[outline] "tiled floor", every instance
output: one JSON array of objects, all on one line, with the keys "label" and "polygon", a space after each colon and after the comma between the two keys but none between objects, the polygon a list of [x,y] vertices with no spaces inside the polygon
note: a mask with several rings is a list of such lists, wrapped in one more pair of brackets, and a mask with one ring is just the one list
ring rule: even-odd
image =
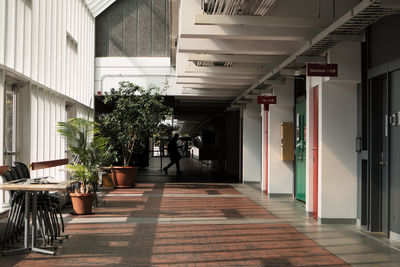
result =
[{"label": "tiled floor", "polygon": [[34,254],[0,257],[0,266],[90,266],[94,265],[107,266],[346,266],[348,263],[373,266],[382,264],[396,266],[400,266],[400,252],[391,247],[357,231],[354,226],[334,226],[318,225],[310,218],[302,218],[303,210],[301,204],[288,198],[267,198],[253,186],[229,184],[144,183],[139,183],[136,188],[111,190],[104,192],[102,204],[97,208],[94,215],[82,216],[66,216],[67,225],[66,232],[72,236],[61,245],[56,256]]}]

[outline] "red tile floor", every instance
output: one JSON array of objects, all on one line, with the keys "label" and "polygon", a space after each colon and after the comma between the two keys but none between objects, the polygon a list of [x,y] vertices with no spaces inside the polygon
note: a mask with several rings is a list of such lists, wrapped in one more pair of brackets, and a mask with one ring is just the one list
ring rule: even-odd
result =
[{"label": "red tile floor", "polygon": [[[107,191],[100,206],[95,209],[95,214],[88,216],[69,216],[65,232],[72,236],[59,247],[56,257],[33,253],[22,255],[0,257],[0,266],[91,266],[95,265],[106,266],[347,266],[346,262],[335,256],[288,224],[276,222],[277,217],[227,184],[175,184],[160,183],[156,184],[139,184],[133,189],[119,189]],[[161,220],[156,223],[154,219]]]}]

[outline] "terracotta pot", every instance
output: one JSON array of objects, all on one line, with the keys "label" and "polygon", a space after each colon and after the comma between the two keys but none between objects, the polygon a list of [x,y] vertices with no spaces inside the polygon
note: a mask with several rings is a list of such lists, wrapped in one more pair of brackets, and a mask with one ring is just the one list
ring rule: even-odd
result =
[{"label": "terracotta pot", "polygon": [[95,193],[70,193],[70,195],[73,207],[74,213],[79,215],[86,214],[91,214],[92,212],[92,207],[95,196]]},{"label": "terracotta pot", "polygon": [[134,187],[134,184],[138,167],[126,166],[127,167],[119,166],[115,166],[111,168],[111,172],[114,184],[115,187],[119,188],[123,188]]}]

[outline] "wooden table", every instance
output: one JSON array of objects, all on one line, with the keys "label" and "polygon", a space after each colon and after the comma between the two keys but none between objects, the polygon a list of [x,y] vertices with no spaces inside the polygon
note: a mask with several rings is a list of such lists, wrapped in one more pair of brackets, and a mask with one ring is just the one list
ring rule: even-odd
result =
[{"label": "wooden table", "polygon": [[[24,246],[25,247],[6,251],[3,251],[3,254],[6,253],[23,252],[30,251],[47,254],[54,255],[56,252],[36,247],[36,242],[37,222],[36,218],[37,208],[37,192],[50,191],[66,192],[71,185],[77,182],[69,180],[57,183],[43,184],[34,184],[30,183],[33,179],[27,179],[29,180],[19,182],[15,181],[8,182],[0,185],[0,189],[10,191],[25,191],[25,208],[24,231]],[[30,192],[33,196],[32,201],[32,243],[30,248],[29,246],[29,222],[30,216],[29,212],[30,202]]]}]

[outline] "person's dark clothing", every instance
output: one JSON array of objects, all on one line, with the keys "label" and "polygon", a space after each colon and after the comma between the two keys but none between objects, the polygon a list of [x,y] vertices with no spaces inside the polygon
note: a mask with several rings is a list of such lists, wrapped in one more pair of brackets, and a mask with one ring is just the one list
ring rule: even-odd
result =
[{"label": "person's dark clothing", "polygon": [[167,150],[169,154],[171,161],[179,161],[181,157],[180,153],[178,152],[178,148],[177,143],[175,139],[173,139],[169,142]]},{"label": "person's dark clothing", "polygon": [[175,138],[173,140],[172,138],[168,144],[168,148],[167,149],[171,162],[164,168],[163,169],[166,174],[168,170],[173,164],[176,164],[177,173],[180,174],[180,172],[181,174],[179,161],[182,157],[178,150],[177,141]]}]

